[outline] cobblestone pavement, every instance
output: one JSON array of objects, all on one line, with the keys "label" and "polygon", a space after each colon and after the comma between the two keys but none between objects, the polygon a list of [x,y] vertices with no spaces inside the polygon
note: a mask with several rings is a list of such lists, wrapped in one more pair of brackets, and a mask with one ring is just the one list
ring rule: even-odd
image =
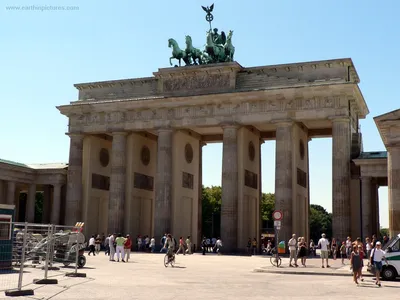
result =
[{"label": "cobblestone pavement", "polygon": [[[320,299],[322,295],[324,299],[336,299],[340,297],[358,299],[375,299],[383,295],[397,299],[400,291],[400,282],[384,282],[382,288],[376,287],[371,278],[366,278],[364,283],[358,287],[353,283],[348,270],[348,277],[305,275],[275,274],[254,272],[254,270],[270,265],[269,258],[263,257],[241,257],[209,255],[204,256],[197,254],[189,256],[178,255],[176,268],[165,268],[163,264],[164,255],[158,254],[132,254],[131,260],[127,263],[109,262],[103,252],[99,255],[87,257],[87,267],[78,271],[87,273],[87,278],[66,278],[58,272],[51,272],[59,281],[58,285],[39,286],[29,285],[35,289],[35,295],[28,299],[116,299],[120,300],[139,299],[209,300],[214,299],[250,299],[255,300],[268,298],[273,299],[290,299],[294,297],[300,299]],[[309,265],[319,265],[320,260],[310,260]],[[33,272],[29,272],[24,281],[29,277],[39,276]],[[7,299],[2,292],[0,299]],[[64,272],[72,270],[63,268]]]}]

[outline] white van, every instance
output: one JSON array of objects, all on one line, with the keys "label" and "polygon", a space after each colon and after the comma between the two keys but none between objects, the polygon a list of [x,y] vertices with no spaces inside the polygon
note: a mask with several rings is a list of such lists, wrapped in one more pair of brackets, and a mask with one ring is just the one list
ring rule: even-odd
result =
[{"label": "white van", "polygon": [[383,263],[383,267],[382,270],[381,275],[384,280],[394,280],[397,278],[396,277],[400,276],[400,234],[397,234],[399,235],[393,237],[389,242],[385,244],[382,248],[386,253],[385,256],[387,260],[387,264]]}]

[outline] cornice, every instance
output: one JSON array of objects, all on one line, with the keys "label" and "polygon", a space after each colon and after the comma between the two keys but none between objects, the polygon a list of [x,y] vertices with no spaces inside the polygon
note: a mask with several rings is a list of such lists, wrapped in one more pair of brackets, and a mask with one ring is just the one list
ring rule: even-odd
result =
[{"label": "cornice", "polygon": [[104,81],[96,82],[80,83],[74,84],[74,87],[80,90],[98,88],[122,87],[123,87],[127,85],[135,86],[139,86],[152,82],[156,81],[156,78],[152,77],[144,77],[142,78],[124,79],[120,80],[116,80]]}]

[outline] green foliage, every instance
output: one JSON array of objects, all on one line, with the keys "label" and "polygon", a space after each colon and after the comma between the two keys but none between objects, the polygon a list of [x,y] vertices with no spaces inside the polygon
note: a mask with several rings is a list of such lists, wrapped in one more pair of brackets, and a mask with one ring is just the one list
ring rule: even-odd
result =
[{"label": "green foliage", "polygon": [[387,228],[381,228],[380,231],[380,237],[384,237],[385,236],[389,237],[389,229]]},{"label": "green foliage", "polygon": [[317,242],[320,238],[322,233],[325,233],[330,240],[332,237],[332,214],[328,213],[322,206],[314,204],[310,204],[310,209],[309,221],[310,229],[310,238]]},{"label": "green foliage", "polygon": [[[208,237],[212,236],[216,237],[220,235],[220,215],[221,211],[222,189],[220,186],[202,187],[202,234]],[[324,232],[331,240],[332,236],[332,215],[325,210],[322,206],[313,204],[310,207],[309,223],[310,227],[310,238],[317,242]],[[260,205],[261,205],[261,216],[264,228],[273,228],[273,224],[272,213],[275,208],[275,195],[272,193],[263,193]]]}]

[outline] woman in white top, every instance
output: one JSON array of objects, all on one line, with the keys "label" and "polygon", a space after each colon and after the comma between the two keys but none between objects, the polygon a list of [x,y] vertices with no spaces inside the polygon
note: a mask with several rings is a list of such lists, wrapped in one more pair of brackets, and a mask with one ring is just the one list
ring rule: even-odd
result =
[{"label": "woman in white top", "polygon": [[385,253],[386,252],[381,249],[381,244],[378,240],[378,242],[376,242],[376,247],[372,250],[371,257],[371,264],[372,262],[374,266],[376,271],[376,280],[375,284],[381,287],[380,277],[380,273],[382,269],[382,260],[385,260],[386,262]]}]

